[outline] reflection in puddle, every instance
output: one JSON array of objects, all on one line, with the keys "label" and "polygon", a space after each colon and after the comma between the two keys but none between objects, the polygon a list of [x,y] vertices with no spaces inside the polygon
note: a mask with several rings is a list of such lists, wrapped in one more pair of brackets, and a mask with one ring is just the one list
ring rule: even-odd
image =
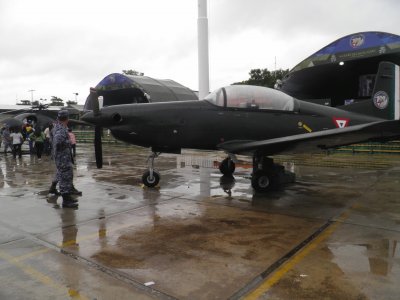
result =
[{"label": "reflection in puddle", "polygon": [[[176,164],[178,172],[182,176],[175,182],[169,181],[168,185],[162,187],[162,190],[167,192],[186,193],[189,191],[193,195],[198,195],[204,197],[214,197],[225,196],[229,199],[233,197],[242,197],[249,198],[253,193],[250,182],[252,170],[252,164],[251,159],[241,158],[235,163],[236,169],[232,177],[222,175],[219,170],[219,166],[222,158],[215,155],[208,154],[207,156],[185,155],[180,155],[176,157]],[[296,171],[294,162],[281,162],[287,171],[292,172]]]},{"label": "reflection in puddle", "polygon": [[[249,177],[251,172],[252,167],[251,163],[239,161],[236,165],[235,177],[222,176],[219,171],[219,164],[221,159],[216,157],[202,156],[181,155],[176,157],[177,161],[177,170],[186,174],[183,178],[186,182],[181,182],[173,186],[169,185],[163,188],[163,191],[166,191],[178,193],[187,193],[189,188],[191,194],[196,194],[205,197],[226,196],[230,197],[235,196],[244,196],[249,194],[250,182],[245,176]],[[188,171],[192,173],[194,177],[189,177],[187,173]]]},{"label": "reflection in puddle", "polygon": [[386,276],[390,275],[394,264],[394,260],[400,258],[400,252],[397,246],[398,242],[395,240],[383,239],[371,244],[367,244],[345,245],[337,247],[329,247],[335,257],[333,261],[347,274],[358,272],[357,273],[363,272],[367,273],[369,272],[375,275]]}]

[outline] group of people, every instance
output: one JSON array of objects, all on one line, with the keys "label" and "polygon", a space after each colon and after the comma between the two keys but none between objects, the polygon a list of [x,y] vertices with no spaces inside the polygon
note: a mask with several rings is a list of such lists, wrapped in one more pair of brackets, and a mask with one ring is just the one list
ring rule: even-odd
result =
[{"label": "group of people", "polygon": [[[78,202],[74,196],[81,196],[82,192],[78,191],[73,184],[73,170],[74,158],[76,154],[76,140],[75,136],[70,128],[68,128],[69,114],[67,110],[60,110],[57,117],[57,121],[53,124],[46,128],[44,132],[39,128],[34,129],[31,123],[26,123],[21,130],[6,126],[2,128],[1,136],[5,155],[7,155],[8,148],[11,148],[14,158],[22,156],[21,146],[26,139],[30,142],[30,148],[34,148],[39,161],[43,152],[48,150],[47,146],[51,148],[51,154],[56,166],[56,172],[49,190],[51,194],[61,195],[63,200],[62,205],[68,208],[77,208]],[[57,183],[59,186],[59,192],[57,189]]]},{"label": "group of people", "polygon": [[[51,140],[51,132],[54,124],[50,124],[43,132],[41,127],[34,128],[30,121],[24,123],[21,129],[15,127],[11,128],[7,125],[1,128],[0,137],[0,149],[3,143],[4,153],[6,156],[9,149],[12,153],[14,158],[22,156],[22,144],[27,140],[29,147],[29,152],[31,155],[36,154],[38,160],[41,160],[43,154],[50,155],[52,147]],[[68,134],[71,141],[72,154],[75,158],[76,152],[76,138],[70,127],[68,130]]]}]

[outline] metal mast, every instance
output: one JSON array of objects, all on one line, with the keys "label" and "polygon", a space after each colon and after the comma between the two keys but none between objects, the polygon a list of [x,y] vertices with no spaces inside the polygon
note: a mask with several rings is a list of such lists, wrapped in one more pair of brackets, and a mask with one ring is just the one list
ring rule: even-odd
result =
[{"label": "metal mast", "polygon": [[207,0],[198,0],[198,61],[199,83],[199,99],[204,99],[205,96],[209,94],[209,65],[208,42],[208,29],[207,6]]}]

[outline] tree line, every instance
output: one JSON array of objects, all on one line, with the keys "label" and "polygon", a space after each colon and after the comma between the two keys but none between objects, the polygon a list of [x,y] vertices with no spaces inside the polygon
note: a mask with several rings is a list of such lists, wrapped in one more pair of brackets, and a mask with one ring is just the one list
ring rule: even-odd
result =
[{"label": "tree line", "polygon": [[283,70],[284,69],[280,69],[273,71],[269,71],[267,68],[263,69],[257,68],[259,69],[252,69],[249,73],[249,79],[240,82],[232,83],[235,85],[245,84],[247,85],[266,86],[264,87],[274,88],[274,86],[277,81],[277,80],[281,80],[289,73],[289,69]]}]

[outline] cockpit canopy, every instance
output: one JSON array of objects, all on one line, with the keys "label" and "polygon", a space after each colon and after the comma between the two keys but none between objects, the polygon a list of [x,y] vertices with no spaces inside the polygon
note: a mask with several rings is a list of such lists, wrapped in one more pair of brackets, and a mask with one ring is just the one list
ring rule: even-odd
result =
[{"label": "cockpit canopy", "polygon": [[205,99],[211,103],[218,106],[232,108],[245,108],[252,109],[289,111],[293,111],[295,106],[295,99],[292,97],[280,91],[269,88],[259,86],[239,85],[233,85],[231,86],[223,87],[209,94]]}]

